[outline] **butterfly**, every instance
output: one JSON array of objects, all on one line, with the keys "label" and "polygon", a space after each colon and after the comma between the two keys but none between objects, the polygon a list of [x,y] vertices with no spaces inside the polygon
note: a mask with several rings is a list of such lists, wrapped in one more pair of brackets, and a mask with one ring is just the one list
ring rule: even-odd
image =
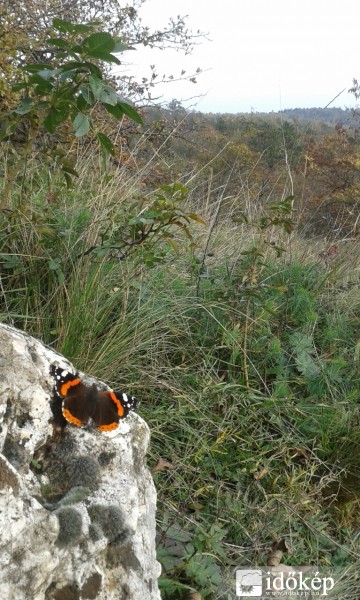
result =
[{"label": "butterfly", "polygon": [[120,420],[126,418],[131,410],[135,409],[138,403],[137,398],[120,391],[102,391],[97,388],[95,384],[89,386],[82,382],[78,374],[73,374],[55,365],[51,365],[50,372],[55,381],[55,390],[57,394],[62,400],[62,413],[66,421],[78,427],[86,426],[90,421],[102,432],[111,431],[117,428]]}]

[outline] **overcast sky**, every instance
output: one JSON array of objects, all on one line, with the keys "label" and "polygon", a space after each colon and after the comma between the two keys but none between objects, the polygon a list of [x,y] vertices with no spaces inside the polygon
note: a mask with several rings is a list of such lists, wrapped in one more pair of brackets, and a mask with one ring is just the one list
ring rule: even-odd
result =
[{"label": "overcast sky", "polygon": [[359,32],[360,4],[358,0],[217,0],[147,0],[141,10],[144,25],[156,28],[166,24],[171,16],[188,15],[188,24],[194,30],[200,29],[208,35],[210,41],[205,40],[195,48],[191,57],[170,50],[158,51],[140,48],[135,52],[127,53],[127,57],[133,64],[128,66],[130,72],[145,75],[149,74],[149,64],[156,64],[158,73],[178,75],[183,67],[190,75],[200,66],[205,72],[199,76],[197,86],[188,82],[170,84],[156,88],[156,93],[166,100],[176,99],[183,100],[194,96],[205,95],[189,103],[202,112],[226,112],[275,111],[287,108],[325,106],[342,90],[347,89],[331,106],[349,107],[356,103],[354,97],[347,92],[354,77],[360,78],[360,37]]}]

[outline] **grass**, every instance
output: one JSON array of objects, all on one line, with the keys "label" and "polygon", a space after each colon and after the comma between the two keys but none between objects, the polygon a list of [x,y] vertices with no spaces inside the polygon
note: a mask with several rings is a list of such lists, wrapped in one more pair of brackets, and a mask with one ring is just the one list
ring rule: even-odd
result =
[{"label": "grass", "polygon": [[[74,362],[75,366],[115,386],[125,387],[141,399],[140,413],[151,426],[152,440],[148,464],[153,467],[161,457],[168,465],[154,473],[158,494],[158,554],[163,565],[162,590],[164,599],[184,599],[191,589],[201,592],[203,598],[232,598],[232,570],[237,566],[265,565],[272,542],[285,538],[291,550],[283,562],[294,565],[338,566],[347,571],[347,599],[360,596],[354,568],[359,565],[360,543],[357,533],[360,491],[359,346],[359,316],[358,273],[354,272],[355,242],[330,260],[321,257],[322,241],[302,239],[295,233],[288,236],[274,226],[262,232],[256,215],[253,226],[245,223],[235,224],[224,216],[216,220],[216,205],[206,204],[207,213],[202,215],[212,231],[194,222],[195,250],[184,243],[178,229],[174,237],[181,250],[178,255],[166,242],[155,241],[152,248],[161,246],[161,261],[151,268],[147,266],[148,246],[144,245],[126,259],[108,247],[102,252],[100,243],[105,231],[116,237],[128,221],[132,198],[141,185],[138,178],[127,180],[123,171],[100,175],[87,155],[73,189],[66,189],[54,176],[50,179],[36,169],[28,181],[26,206],[22,190],[15,212],[2,215],[1,253],[2,259],[2,319],[43,339]],[[91,246],[100,246],[96,251],[86,252]],[[192,194],[191,202],[202,205]]]}]

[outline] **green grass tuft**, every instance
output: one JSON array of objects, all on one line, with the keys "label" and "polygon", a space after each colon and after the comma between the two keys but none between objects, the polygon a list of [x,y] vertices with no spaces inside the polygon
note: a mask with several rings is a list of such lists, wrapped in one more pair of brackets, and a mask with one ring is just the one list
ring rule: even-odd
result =
[{"label": "green grass tuft", "polygon": [[[41,170],[29,181],[28,204],[1,216],[2,297],[1,308],[3,319],[41,338],[73,361],[76,367],[140,398],[139,412],[149,423],[152,434],[149,462],[151,467],[162,457],[169,465],[154,474],[158,495],[158,555],[163,567],[162,587],[164,599],[184,598],[189,590],[200,590],[204,598],[216,598],[236,566],[265,564],[273,541],[284,538],[291,549],[285,561],[293,565],[308,564],[348,568],[352,588],[356,588],[354,568],[359,565],[360,543],[357,533],[360,496],[359,340],[360,312],[359,285],[353,260],[358,248],[357,241],[330,264],[320,257],[319,240],[304,240],[295,233],[287,236],[275,226],[264,230],[257,206],[252,225],[217,218],[216,207],[202,215],[210,230],[195,221],[192,231],[198,246],[183,243],[180,232],[174,236],[175,246],[167,245],[165,239],[154,243],[150,262],[148,249],[141,245],[126,259],[108,245],[103,252],[87,250],[101,246],[105,229],[108,240],[117,237],[129,216],[130,199],[136,192],[136,180],[126,179],[123,173],[102,176],[85,162],[78,184],[67,190],[59,182],[42,177]],[[98,540],[113,524],[121,539],[122,518],[115,508],[106,518],[93,516],[91,536]],[[81,468],[80,480],[75,464],[73,485],[87,485],[87,468]],[[202,201],[193,188],[191,198],[198,211]]]}]

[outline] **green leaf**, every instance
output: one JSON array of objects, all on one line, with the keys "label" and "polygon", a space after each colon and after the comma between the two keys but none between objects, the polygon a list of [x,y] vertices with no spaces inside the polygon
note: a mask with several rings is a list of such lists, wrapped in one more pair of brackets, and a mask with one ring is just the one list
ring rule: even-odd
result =
[{"label": "green leaf", "polygon": [[186,195],[188,192],[189,191],[187,187],[185,186],[180,182],[174,182],[172,186],[171,185],[174,194],[176,192],[181,192],[181,194]]},{"label": "green leaf", "polygon": [[182,229],[185,233],[188,239],[191,241],[193,240],[192,236],[190,232],[186,226],[184,225],[183,224]]},{"label": "green leaf", "polygon": [[51,85],[44,82],[44,84],[40,84],[35,87],[35,92],[37,96],[45,96],[52,92],[53,88]]},{"label": "green leaf", "polygon": [[99,79],[102,79],[102,72],[98,66],[90,62],[86,61],[84,62],[84,66],[85,64],[92,75],[96,75]]},{"label": "green leaf", "polygon": [[76,24],[74,25],[73,26],[73,31],[76,33],[85,33],[92,30],[93,28],[94,27],[90,24]]},{"label": "green leaf", "polygon": [[54,18],[52,22],[53,26],[55,29],[64,33],[72,33],[75,31],[74,26],[71,22],[57,18]]},{"label": "green leaf", "polygon": [[164,211],[156,210],[149,210],[141,215],[147,219],[155,219],[159,217],[163,214]]},{"label": "green leaf", "polygon": [[119,120],[123,117],[125,113],[124,112],[118,103],[115,107],[106,103],[103,103],[104,108],[111,114],[117,118]]},{"label": "green leaf", "polygon": [[42,79],[47,81],[60,73],[61,73],[61,69],[59,68],[55,69],[43,69],[40,71],[38,71],[37,75],[42,78]]},{"label": "green leaf", "polygon": [[143,120],[139,113],[132,107],[129,104],[120,102],[117,106],[121,107],[122,111],[131,119],[135,122],[141,125],[144,125]]},{"label": "green leaf", "polygon": [[9,254],[9,255],[5,254],[1,254],[1,259],[2,267],[6,269],[11,269],[16,268],[16,267],[21,265],[21,262],[18,256]]},{"label": "green leaf", "polygon": [[81,53],[82,49],[81,45],[79,44],[75,44],[75,45],[71,47],[68,51],[68,55],[78,59],[78,54]]},{"label": "green leaf", "polygon": [[76,101],[76,105],[79,111],[82,112],[88,109],[88,104],[82,95],[81,95],[77,97]]},{"label": "green leaf", "polygon": [[60,269],[59,268],[56,272],[57,280],[58,278],[58,282],[61,286],[63,284],[65,280],[65,276],[63,271]]},{"label": "green leaf", "polygon": [[37,103],[36,108],[37,109],[39,110],[46,109],[50,106],[50,103],[47,101],[41,101]]},{"label": "green leaf", "polygon": [[52,134],[56,129],[59,125],[67,119],[69,115],[69,110],[66,106],[61,109],[54,107],[52,107],[49,111],[47,115],[44,120],[44,127],[48,132]]},{"label": "green leaf", "polygon": [[37,232],[43,236],[46,236],[54,239],[55,238],[57,237],[57,234],[55,230],[51,227],[45,225],[43,226],[38,226],[36,229]]},{"label": "green leaf", "polygon": [[120,41],[116,41],[113,49],[112,52],[117,53],[121,53],[127,50],[132,49],[125,43]]},{"label": "green leaf", "polygon": [[60,68],[62,73],[65,73],[73,71],[78,72],[89,72],[94,75],[96,75],[100,80],[102,77],[102,72],[97,66],[90,62],[86,61],[82,62],[76,61],[69,61],[63,64]]},{"label": "green leaf", "polygon": [[79,91],[81,95],[84,99],[88,105],[92,106],[94,101],[94,99],[93,95],[90,91],[87,86],[84,85],[79,88]]},{"label": "green leaf", "polygon": [[104,108],[111,114],[120,120],[124,115],[124,114],[139,124],[143,124],[143,121],[141,117],[137,112],[137,111],[127,104],[122,102],[118,102],[114,107],[108,103],[103,102]]},{"label": "green leaf", "polygon": [[89,76],[89,82],[91,90],[96,98],[102,102],[108,104],[115,107],[118,102],[118,98],[116,93],[114,89],[108,85],[104,85],[102,81],[95,75]]},{"label": "green leaf", "polygon": [[292,233],[293,229],[293,223],[290,221],[283,221],[283,223],[282,224],[284,229],[288,234]]},{"label": "green leaf", "polygon": [[21,90],[29,87],[29,84],[25,82],[20,83],[12,84],[11,87],[13,91],[21,91]]},{"label": "green leaf", "polygon": [[101,102],[106,103],[113,106],[116,106],[118,102],[118,98],[116,93],[114,89],[109,86],[103,86],[99,99]]},{"label": "green leaf", "polygon": [[41,84],[45,82],[48,83],[41,75],[40,72],[39,73],[35,73],[31,75],[29,79],[29,83],[34,84]]},{"label": "green leaf", "polygon": [[94,95],[95,98],[99,100],[101,93],[103,89],[103,83],[100,78],[99,78],[95,75],[91,75],[89,78],[89,83],[91,90]]},{"label": "green leaf", "polygon": [[48,266],[50,270],[57,270],[61,268],[61,262],[62,262],[61,258],[57,258],[53,259],[50,259],[48,262]]},{"label": "green leaf", "polygon": [[[48,263],[50,271],[54,271],[56,274],[57,279],[60,284],[64,283],[64,275],[63,271],[61,267],[61,258],[51,258]],[[70,176],[65,173],[64,174],[65,178]]]},{"label": "green leaf", "polygon": [[146,223],[146,219],[141,218],[143,217],[135,216],[137,217],[132,217],[128,222],[129,225],[135,225],[142,224]]},{"label": "green leaf", "polygon": [[43,80],[40,77],[35,88],[35,91],[36,95],[41,95],[39,96],[50,94],[53,90],[53,86],[50,82]]},{"label": "green leaf", "polygon": [[82,44],[83,49],[89,53],[100,51],[107,53],[109,53],[114,50],[115,42],[113,38],[109,33],[105,32],[99,32],[91,35],[84,40]]},{"label": "green leaf", "polygon": [[216,564],[215,560],[212,556],[198,553],[197,553],[187,562],[185,572],[191,579],[196,581],[202,588],[212,585],[218,587],[223,581],[220,567]]},{"label": "green leaf", "polygon": [[61,38],[51,38],[47,39],[47,43],[48,43],[60,48],[65,48],[65,49],[69,47],[69,42]]},{"label": "green leaf", "polygon": [[284,201],[274,202],[270,204],[269,208],[271,211],[275,211],[285,215],[291,214],[292,210],[292,200],[295,198],[292,196],[287,197]]},{"label": "green leaf", "polygon": [[37,63],[39,64],[34,64],[24,65],[21,69],[27,72],[33,73],[40,71],[49,69],[51,70],[52,69],[52,65],[47,63]]},{"label": "green leaf", "polygon": [[90,128],[90,122],[88,118],[82,113],[78,113],[74,119],[73,122],[73,127],[75,136],[80,137],[87,134]]},{"label": "green leaf", "polygon": [[69,61],[65,63],[60,67],[62,73],[73,71],[78,72],[87,72],[90,70],[86,63],[85,62],[73,61]]},{"label": "green leaf", "polygon": [[33,102],[31,98],[24,98],[20,103],[19,105],[13,112],[20,115],[24,115],[32,111],[34,107]]},{"label": "green leaf", "polygon": [[99,59],[105,62],[112,63],[119,65],[121,65],[121,61],[115,56],[114,55],[107,52],[105,52],[101,50],[98,50],[94,51],[88,52],[88,56]]},{"label": "green leaf", "polygon": [[115,149],[113,144],[111,141],[104,133],[99,132],[96,134],[99,141],[100,143],[105,152],[113,156],[115,156]]}]

